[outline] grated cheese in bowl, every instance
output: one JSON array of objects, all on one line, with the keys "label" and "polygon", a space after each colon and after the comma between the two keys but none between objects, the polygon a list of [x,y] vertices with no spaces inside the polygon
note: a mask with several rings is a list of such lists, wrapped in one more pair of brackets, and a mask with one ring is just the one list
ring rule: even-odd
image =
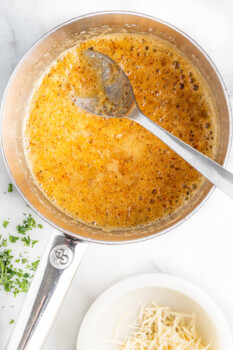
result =
[{"label": "grated cheese in bowl", "polygon": [[206,346],[203,345],[203,341],[196,329],[196,323],[195,314],[191,315],[173,311],[168,307],[162,307],[153,302],[150,307],[142,306],[139,313],[136,323],[130,324],[130,333],[124,340],[115,342],[117,346],[116,350],[205,350],[210,349],[210,343]]}]

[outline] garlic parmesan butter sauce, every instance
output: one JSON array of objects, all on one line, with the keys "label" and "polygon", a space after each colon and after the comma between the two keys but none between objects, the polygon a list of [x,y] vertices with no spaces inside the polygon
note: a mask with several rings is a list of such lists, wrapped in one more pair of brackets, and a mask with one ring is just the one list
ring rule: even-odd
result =
[{"label": "garlic parmesan butter sauce", "polygon": [[127,119],[104,118],[92,115],[76,106],[70,98],[71,91],[82,91],[84,95],[93,94],[98,86],[90,66],[83,61],[82,53],[89,48],[105,54],[118,63],[128,77],[132,85],[137,102],[143,113],[173,134],[211,158],[215,157],[218,134],[218,122],[212,97],[208,86],[201,74],[175,47],[153,36],[120,33],[104,35],[82,42],[59,57],[42,79],[32,98],[24,130],[25,148],[29,165],[36,182],[48,199],[71,216],[90,225],[94,225],[104,228],[127,228],[149,224],[170,215],[187,203],[199,189],[203,182],[203,178],[199,173],[148,131],[139,125]]}]

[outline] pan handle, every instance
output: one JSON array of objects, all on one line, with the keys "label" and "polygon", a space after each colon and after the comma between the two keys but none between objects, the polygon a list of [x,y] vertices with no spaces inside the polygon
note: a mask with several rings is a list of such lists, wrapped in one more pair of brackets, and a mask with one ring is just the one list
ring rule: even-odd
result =
[{"label": "pan handle", "polygon": [[37,350],[41,349],[44,343],[62,302],[70,285],[75,273],[86,250],[88,244],[81,241],[65,235],[55,230],[51,236],[47,244],[41,260],[19,316],[14,328],[13,333],[5,350]]}]

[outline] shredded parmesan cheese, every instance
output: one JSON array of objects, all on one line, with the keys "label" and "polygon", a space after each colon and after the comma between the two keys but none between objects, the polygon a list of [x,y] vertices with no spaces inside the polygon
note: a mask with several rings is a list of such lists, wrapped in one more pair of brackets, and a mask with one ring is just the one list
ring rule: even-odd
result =
[{"label": "shredded parmesan cheese", "polygon": [[210,343],[206,346],[203,345],[203,341],[196,329],[196,323],[195,314],[191,315],[172,311],[169,307],[162,307],[153,302],[150,307],[141,306],[136,323],[130,324],[130,332],[126,339],[121,342],[119,340],[115,342],[116,348],[118,350],[205,350],[210,349]]}]

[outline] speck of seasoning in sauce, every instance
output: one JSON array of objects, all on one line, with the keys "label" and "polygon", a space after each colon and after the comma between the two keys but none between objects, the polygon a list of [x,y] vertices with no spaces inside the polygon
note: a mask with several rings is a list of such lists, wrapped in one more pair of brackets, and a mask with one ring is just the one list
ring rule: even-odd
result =
[{"label": "speck of seasoning in sauce", "polygon": [[173,64],[175,68],[175,69],[179,69],[180,67],[180,63],[178,61],[174,61]]},{"label": "speck of seasoning in sauce", "polygon": [[199,87],[197,84],[193,84],[195,85],[192,85],[192,89],[195,91],[196,91],[200,88]]},{"label": "speck of seasoning in sauce", "polygon": [[204,127],[207,129],[209,129],[211,125],[208,121],[207,123],[205,123]]}]

